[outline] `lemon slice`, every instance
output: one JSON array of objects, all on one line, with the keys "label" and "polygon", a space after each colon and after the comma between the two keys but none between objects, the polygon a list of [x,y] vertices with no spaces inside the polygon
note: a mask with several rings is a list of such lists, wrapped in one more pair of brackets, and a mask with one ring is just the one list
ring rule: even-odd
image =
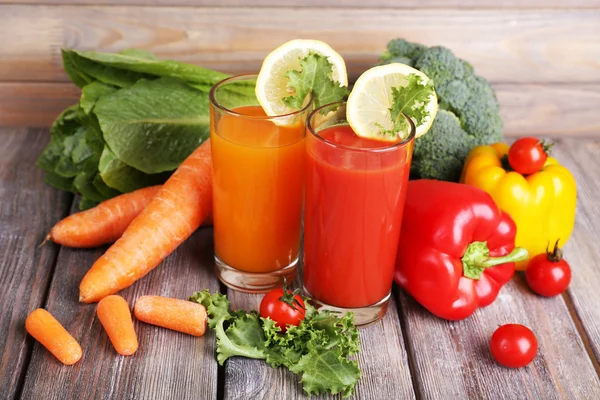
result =
[{"label": "lemon slice", "polygon": [[286,106],[282,99],[294,94],[293,90],[287,87],[289,79],[286,75],[289,70],[301,71],[300,60],[312,52],[324,56],[332,65],[331,79],[335,82],[339,82],[339,86],[348,86],[346,67],[343,58],[327,44],[318,40],[296,39],[282,45],[270,53],[264,60],[258,76],[255,90],[258,101],[268,116],[284,115],[298,110],[297,109]]},{"label": "lemon slice", "polygon": [[[348,99],[346,112],[348,123],[358,136],[388,141],[397,141],[399,135],[382,135],[382,131],[394,132],[394,124],[390,110],[393,104],[392,88],[406,89],[409,75],[415,74],[422,79],[423,86],[430,80],[425,74],[407,65],[398,63],[373,67],[365,72],[358,78]],[[415,105],[425,107],[429,114],[419,122],[415,118],[411,118],[415,124],[416,130],[416,137],[422,136],[430,129],[438,109],[437,97],[432,89],[432,94],[423,102]],[[410,110],[405,110],[406,114],[410,115]]]}]

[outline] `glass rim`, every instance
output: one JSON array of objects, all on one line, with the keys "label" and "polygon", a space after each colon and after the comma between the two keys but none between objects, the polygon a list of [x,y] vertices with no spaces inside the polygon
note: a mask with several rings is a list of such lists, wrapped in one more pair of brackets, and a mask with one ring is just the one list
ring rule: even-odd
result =
[{"label": "glass rim", "polygon": [[416,138],[416,128],[413,121],[405,113],[401,113],[409,123],[410,131],[408,137],[398,142],[390,143],[388,146],[376,148],[358,148],[331,142],[320,135],[313,129],[312,122],[313,116],[325,108],[337,105],[346,105],[347,101],[336,102],[327,104],[315,109],[309,114],[306,125],[312,136],[326,144],[333,147],[347,151],[371,153],[380,153],[392,151],[398,148],[404,147]]},{"label": "glass rim", "polygon": [[300,115],[311,108],[313,100],[311,92],[309,95],[309,100],[305,106],[298,110],[289,113],[272,116],[258,116],[239,113],[224,106],[218,102],[215,95],[217,90],[221,87],[229,83],[237,81],[253,79],[257,78],[259,74],[240,74],[238,75],[230,76],[218,82],[212,86],[209,92],[209,100],[212,105],[222,111],[228,114],[244,118],[259,120],[272,120],[282,118],[287,118]]}]

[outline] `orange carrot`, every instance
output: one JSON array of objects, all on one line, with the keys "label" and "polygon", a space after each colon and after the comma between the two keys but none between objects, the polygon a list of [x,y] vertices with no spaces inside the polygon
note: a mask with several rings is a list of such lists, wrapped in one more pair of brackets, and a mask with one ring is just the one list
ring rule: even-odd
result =
[{"label": "orange carrot", "polygon": [[142,296],[135,302],[134,312],[137,319],[146,323],[154,325],[196,336],[202,336],[205,332],[206,328],[207,316],[206,310],[203,305],[190,301],[158,296]]},{"label": "orange carrot", "polygon": [[80,301],[88,303],[98,301],[104,297],[117,292],[129,286],[152,270],[198,228],[212,210],[212,167],[210,142],[208,139],[186,159],[162,187],[147,207],[131,223],[117,242],[112,245],[103,256],[96,261],[80,283]]},{"label": "orange carrot", "polygon": [[138,342],[132,320],[131,312],[127,303],[123,297],[116,295],[112,295],[104,298],[99,302],[97,309],[97,315],[117,353],[126,356],[134,354],[138,348]]},{"label": "orange carrot", "polygon": [[126,228],[132,221],[150,202],[160,189],[160,185],[137,190],[133,192],[120,195],[101,203],[97,206],[88,210],[71,215],[57,223],[51,230],[46,239],[68,247],[84,248],[97,247],[101,245],[114,242],[121,237]]},{"label": "orange carrot", "polygon": [[82,350],[79,344],[49,312],[43,309],[35,309],[27,318],[25,324],[27,332],[37,340],[61,362],[66,365],[72,365],[81,359],[82,355]]}]

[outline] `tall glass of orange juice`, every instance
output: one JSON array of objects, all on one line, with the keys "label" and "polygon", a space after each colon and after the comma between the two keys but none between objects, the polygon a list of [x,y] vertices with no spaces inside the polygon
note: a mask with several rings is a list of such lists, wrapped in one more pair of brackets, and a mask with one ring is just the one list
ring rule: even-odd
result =
[{"label": "tall glass of orange juice", "polygon": [[305,126],[310,104],[295,113],[278,116],[267,117],[254,95],[256,75],[243,75],[226,79],[213,87],[210,92],[210,129],[213,163],[213,213],[215,260],[217,275],[224,284],[234,289],[249,292],[263,292],[280,285],[283,278],[294,279],[299,253],[303,204],[305,163]]}]

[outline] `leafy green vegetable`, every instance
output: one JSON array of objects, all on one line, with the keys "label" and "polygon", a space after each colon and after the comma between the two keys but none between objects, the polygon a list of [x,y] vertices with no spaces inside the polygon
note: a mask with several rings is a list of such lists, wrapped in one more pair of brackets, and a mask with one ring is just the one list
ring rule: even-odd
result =
[{"label": "leafy green vegetable", "polygon": [[394,39],[388,43],[387,50],[379,57],[382,63],[400,62],[413,66],[424,73],[435,82],[435,89],[439,104],[439,110],[429,132],[416,140],[411,167],[411,177],[458,181],[460,177],[462,166],[471,148],[478,145],[494,143],[502,140],[503,125],[499,110],[499,105],[492,87],[485,79],[475,74],[472,65],[456,57],[449,49],[439,46],[428,48],[420,44],[409,42],[403,39]]},{"label": "leafy green vegetable", "polygon": [[394,129],[382,132],[394,136],[399,132],[409,132],[409,124],[403,114],[412,119],[415,125],[421,125],[430,114],[426,106],[434,92],[433,82],[431,79],[426,82],[419,76],[415,74],[411,74],[406,77],[407,81],[405,86],[392,88],[392,105],[390,112],[394,125]]},{"label": "leafy green vegetable", "polygon": [[349,92],[347,87],[340,86],[339,82],[335,82],[331,77],[332,71],[332,65],[325,56],[311,52],[304,58],[300,60],[301,71],[294,70],[288,71],[287,76],[289,78],[288,87],[294,90],[294,95],[283,98],[283,102],[289,107],[300,109],[304,106],[304,102],[309,94],[312,93],[313,102],[316,108],[326,104],[337,102],[343,99]]},{"label": "leafy green vegetable", "polygon": [[[116,195],[143,187],[163,183],[187,156],[209,136],[208,90],[228,75],[193,65],[161,59],[144,50],[130,49],[114,54],[63,49],[62,53],[65,70],[73,82],[83,89],[79,104],[69,107],[57,118],[51,130],[51,139],[38,160],[38,166],[47,172],[45,181],[60,189],[83,194],[79,208],[89,207]],[[253,85],[239,85],[229,86],[226,96],[256,104]]]},{"label": "leafy green vegetable", "polygon": [[341,318],[327,311],[319,312],[306,302],[306,316],[299,326],[289,326],[284,334],[273,320],[259,317],[257,312],[232,311],[226,296],[217,292],[211,295],[207,289],[193,294],[189,299],[205,306],[207,310],[209,327],[217,333],[217,360],[222,365],[229,357],[240,356],[265,360],[269,365],[275,368],[283,365],[300,376],[305,392],[309,394],[316,394],[328,392],[334,394],[341,393],[345,397],[352,395],[361,373],[357,361],[353,359],[359,353],[359,342],[358,331],[353,322],[353,315],[350,313]]},{"label": "leafy green vegetable", "polygon": [[105,84],[99,81],[95,81],[83,87],[79,105],[80,105],[82,111],[86,113],[86,114],[90,114],[93,108],[100,97],[110,94],[116,91],[118,89],[116,87]]},{"label": "leafy green vegetable", "polygon": [[94,109],[107,145],[121,161],[143,172],[150,174],[173,170],[209,136],[208,97],[205,93],[192,88],[185,83],[171,78],[162,78],[152,81],[140,80],[130,88],[122,89],[101,97],[97,102]]},{"label": "leafy green vegetable", "polygon": [[[92,51],[85,51],[63,50],[63,55],[66,51],[75,63],[80,63],[81,68],[89,75],[103,77],[107,80],[112,80],[135,83],[139,79],[149,79],[153,77],[170,77],[179,79],[186,82],[203,84],[211,86],[228,77],[228,75],[194,65],[170,60],[161,60],[145,50],[129,49],[118,53],[104,53]],[[109,84],[101,78],[95,78]],[[116,85],[124,88],[128,86]]]},{"label": "leafy green vegetable", "polygon": [[154,174],[146,174],[124,163],[106,146],[105,146],[100,159],[98,168],[101,178],[106,185],[123,193],[130,192],[145,187],[164,183],[170,175],[170,173]]}]

